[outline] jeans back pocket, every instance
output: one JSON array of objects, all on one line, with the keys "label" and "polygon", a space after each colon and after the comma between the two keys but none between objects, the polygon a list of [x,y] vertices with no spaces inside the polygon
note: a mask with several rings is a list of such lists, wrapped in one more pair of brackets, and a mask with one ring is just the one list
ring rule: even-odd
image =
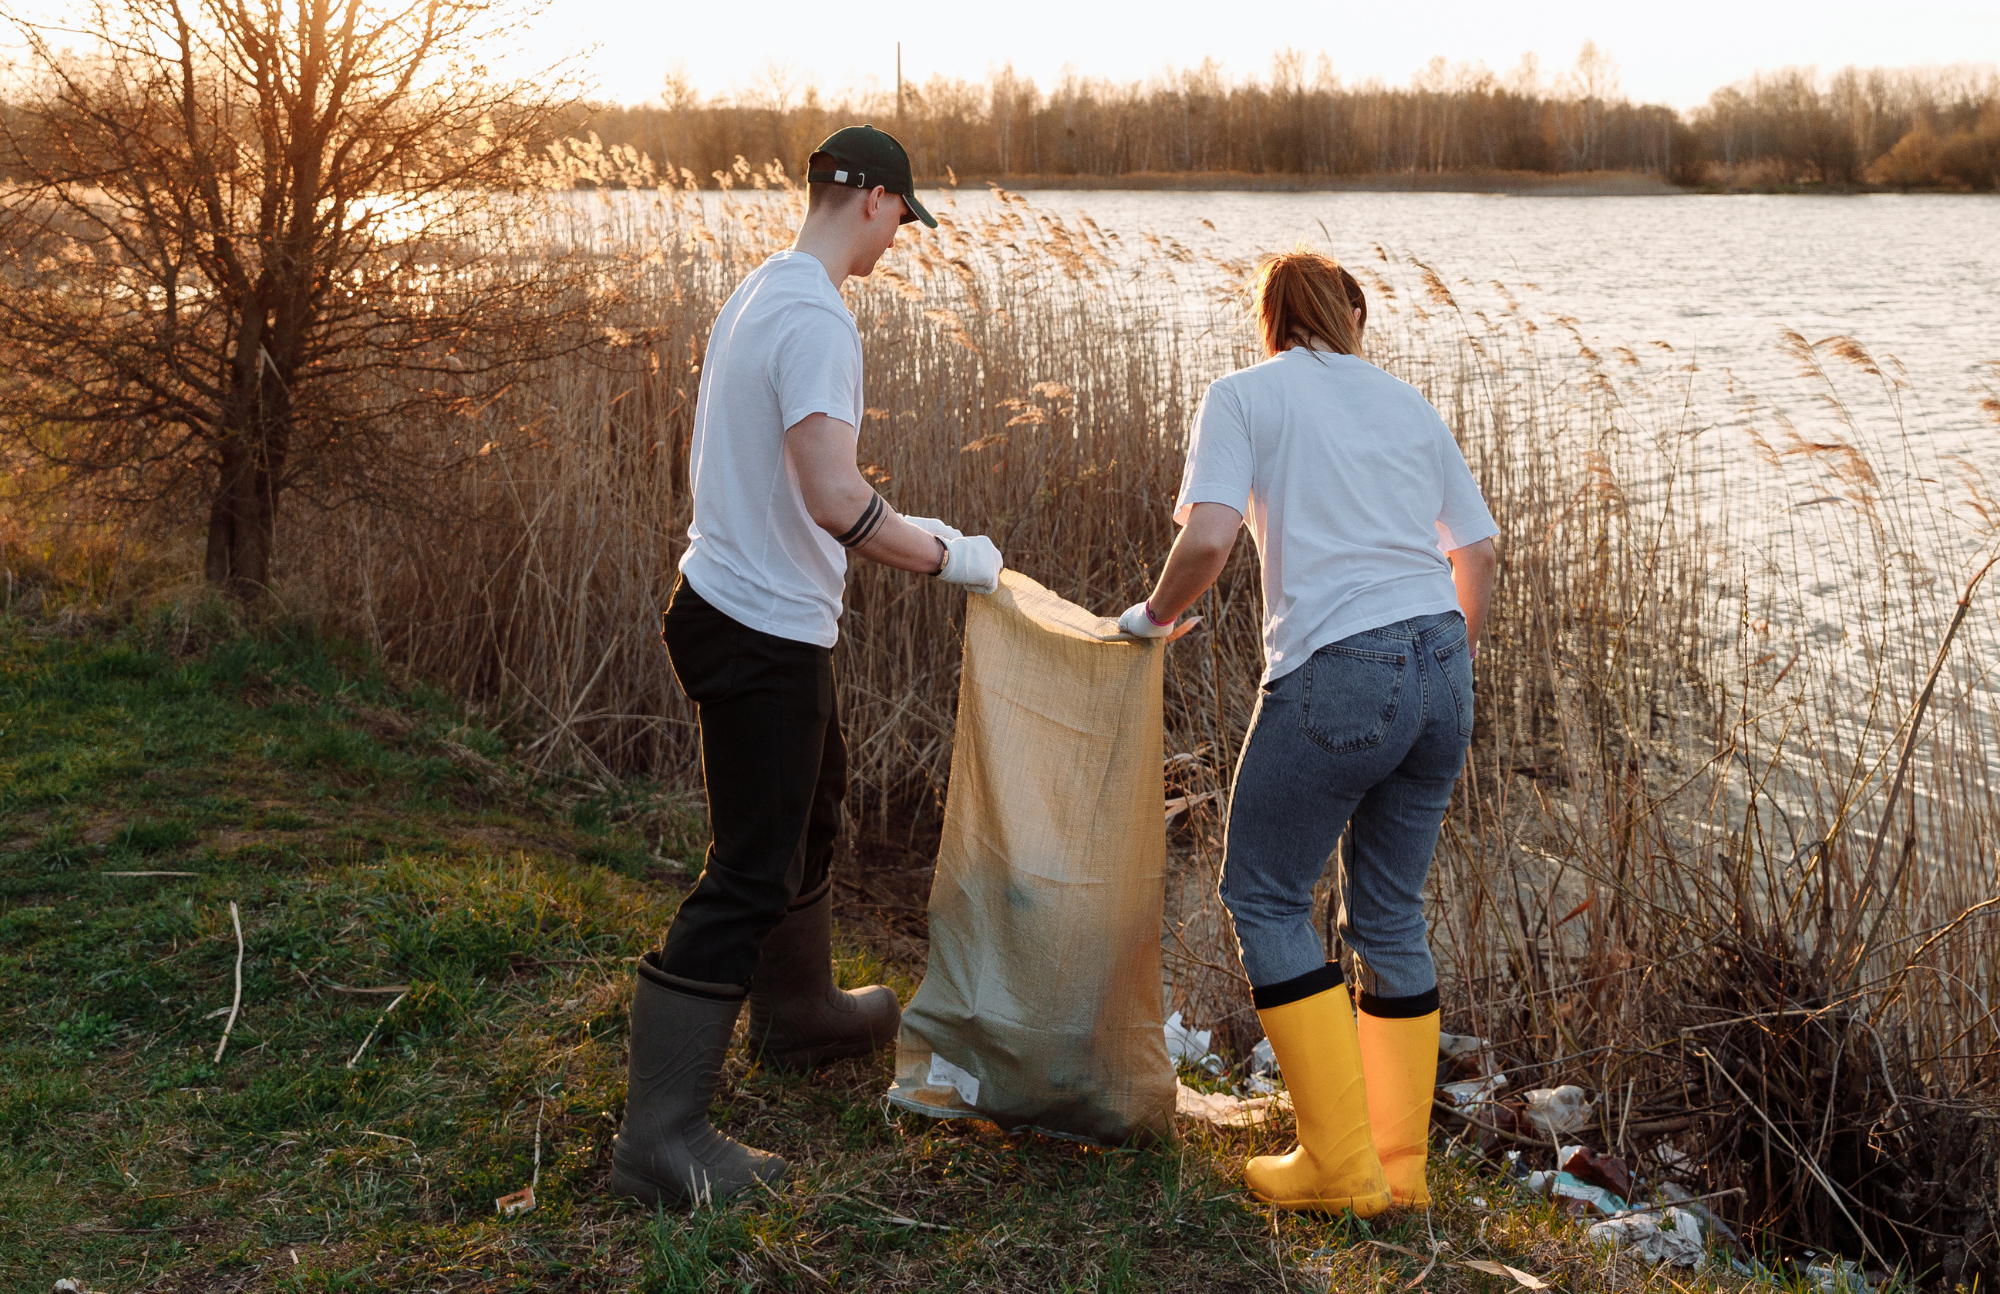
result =
[{"label": "jeans back pocket", "polygon": [[1318,649],[1305,664],[1305,694],[1301,706],[1301,729],[1308,738],[1328,752],[1338,754],[1370,748],[1383,742],[1395,720],[1408,661],[1407,652],[1369,650],[1342,642]]},{"label": "jeans back pocket", "polygon": [[1468,639],[1461,638],[1451,644],[1434,650],[1434,657],[1447,681],[1455,708],[1459,735],[1464,738],[1471,738],[1474,726],[1474,703],[1473,676]]}]

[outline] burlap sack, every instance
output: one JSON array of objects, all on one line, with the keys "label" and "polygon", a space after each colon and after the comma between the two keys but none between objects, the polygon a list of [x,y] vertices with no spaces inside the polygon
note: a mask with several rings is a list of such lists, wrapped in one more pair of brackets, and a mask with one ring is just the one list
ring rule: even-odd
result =
[{"label": "burlap sack", "polygon": [[930,902],[930,956],[925,978],[903,1016],[892,1102],[927,1115],[984,1117],[1002,1126],[1103,1143],[1168,1136],[1177,1084],[1164,1042],[1159,951],[1165,863],[1162,762],[1162,644],[1123,638],[1112,620],[1101,619],[1010,570],[994,595],[969,598],[960,697],[942,840]]}]

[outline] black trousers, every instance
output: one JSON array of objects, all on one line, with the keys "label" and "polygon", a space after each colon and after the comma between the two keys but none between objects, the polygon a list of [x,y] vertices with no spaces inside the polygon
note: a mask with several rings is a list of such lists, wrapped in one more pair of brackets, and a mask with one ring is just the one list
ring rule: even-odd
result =
[{"label": "black trousers", "polygon": [[830,649],[753,630],[713,607],[681,579],[663,619],[663,636],[679,683],[698,709],[712,839],[701,875],[670,925],[658,964],[668,974],[702,982],[747,986],[755,973],[763,940],[798,895],[814,893],[825,883],[841,821],[847,778],[847,758],[839,721]]}]

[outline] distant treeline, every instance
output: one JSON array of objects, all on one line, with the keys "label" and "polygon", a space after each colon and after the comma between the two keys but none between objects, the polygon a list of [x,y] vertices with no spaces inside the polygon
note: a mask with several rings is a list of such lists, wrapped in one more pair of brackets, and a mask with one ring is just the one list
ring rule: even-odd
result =
[{"label": "distant treeline", "polygon": [[1267,77],[1227,78],[1213,60],[1142,82],[1119,83],[1069,74],[1047,90],[1005,68],[981,83],[939,77],[890,89],[827,97],[777,72],[732,97],[702,98],[681,75],[668,77],[661,106],[600,108],[586,126],[607,144],[632,145],[663,169],[686,170],[706,187],[742,157],[755,167],[776,158],[795,173],[813,144],[836,125],[864,119],[898,132],[922,177],[1101,177],[1210,173],[1327,178],[1476,171],[1645,173],[1684,186],[1777,187],[1798,185],[1993,188],[2000,177],[2000,77],[1991,66],[1904,70],[1848,69],[1826,78],[1809,69],[1787,69],[1724,88],[1693,113],[1633,102],[1620,91],[1616,66],[1587,43],[1572,70],[1545,78],[1530,57],[1505,77],[1480,66],[1434,61],[1405,87],[1340,83],[1328,59],[1281,53]]}]

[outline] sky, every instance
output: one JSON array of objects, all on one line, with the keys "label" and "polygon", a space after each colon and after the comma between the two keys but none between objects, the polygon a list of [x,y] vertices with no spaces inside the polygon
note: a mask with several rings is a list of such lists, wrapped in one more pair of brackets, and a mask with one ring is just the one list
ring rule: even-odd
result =
[{"label": "sky", "polygon": [[1367,4],[1312,2],[1266,6],[1155,0],[1142,4],[1081,0],[1010,0],[1006,3],[836,4],[828,0],[757,0],[745,6],[682,0],[548,0],[546,11],[522,30],[534,57],[589,51],[581,66],[604,98],[632,104],[656,99],[667,70],[678,65],[705,96],[749,89],[771,68],[827,93],[875,79],[893,87],[896,43],[902,41],[904,77],[920,82],[935,73],[977,81],[1006,62],[1046,89],[1068,64],[1081,74],[1130,81],[1215,56],[1233,76],[1267,72],[1274,51],[1288,46],[1314,57],[1324,51],[1343,81],[1405,82],[1433,57],[1480,62],[1503,74],[1532,50],[1546,73],[1568,68],[1587,39],[1617,62],[1625,92],[1637,99],[1691,109],[1723,85],[1775,67],[2000,62],[2000,0],[1900,0],[1895,6],[1846,0],[1684,0],[1672,5],[1543,0],[1501,5],[1488,0],[1375,0]]},{"label": "sky", "polygon": [[[632,104],[656,101],[668,72],[676,68],[706,97],[752,90],[774,72],[797,88],[813,82],[828,96],[850,87],[894,87],[896,44],[902,42],[904,78],[919,83],[937,74],[979,82],[1005,63],[1046,89],[1069,67],[1085,76],[1134,81],[1214,56],[1230,77],[1268,73],[1274,52],[1287,47],[1307,54],[1309,66],[1324,52],[1343,81],[1405,83],[1433,57],[1480,63],[1504,75],[1532,52],[1547,76],[1571,67],[1584,40],[1592,41],[1616,63],[1626,95],[1685,109],[1703,104],[1712,91],[1763,68],[2000,63],[2000,0],[1819,0],[1683,0],[1671,5],[1608,4],[1605,0],[1372,0],[1368,4],[1314,2],[1260,6],[1186,0],[1009,0],[1005,3],[839,4],[834,0],[757,0],[745,5],[684,0],[499,0],[502,5],[541,5],[541,12],[514,27],[518,48],[492,51],[494,65],[510,69],[542,68],[565,58],[601,99]],[[0,0],[0,14],[43,19],[66,9],[65,0]],[[0,64],[16,42],[0,28]]]}]

